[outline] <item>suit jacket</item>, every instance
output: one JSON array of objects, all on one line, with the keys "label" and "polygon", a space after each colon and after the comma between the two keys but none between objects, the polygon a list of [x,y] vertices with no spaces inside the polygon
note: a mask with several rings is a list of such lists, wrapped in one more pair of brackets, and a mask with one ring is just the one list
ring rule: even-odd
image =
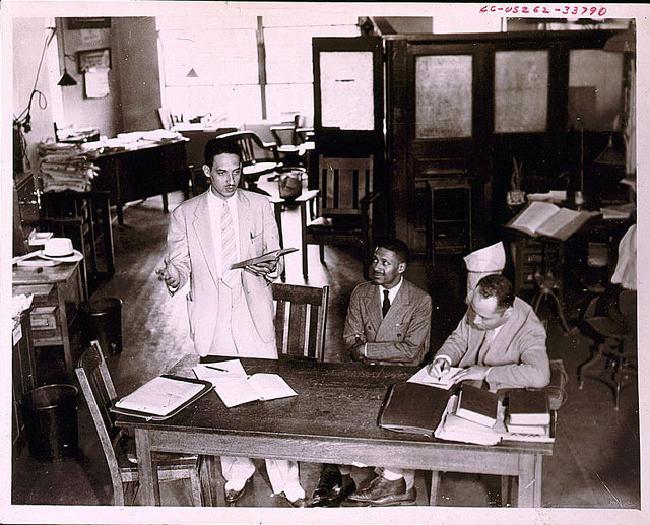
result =
[{"label": "suit jacket", "polygon": [[404,279],[386,317],[382,317],[380,294],[379,286],[367,281],[356,286],[351,295],[346,317],[343,335],[346,346],[352,346],[355,342],[355,334],[363,337],[367,342],[366,350],[368,359],[372,361],[399,364],[419,365],[425,358],[429,348],[432,306],[431,299],[428,293],[420,289],[405,279]]},{"label": "suit jacket", "polygon": [[480,346],[486,331],[478,330],[469,323],[467,313],[463,317],[454,331],[443,344],[434,358],[444,354],[451,359],[452,366],[465,367],[476,365],[492,367],[487,379],[492,389],[505,388],[540,388],[547,385],[550,378],[549,363],[545,344],[546,334],[543,326],[530,306],[521,299],[516,297],[511,315],[486,350]]},{"label": "suit jacket", "polygon": [[[190,334],[199,355],[208,355],[216,322],[216,307],[218,278],[208,206],[208,191],[179,205],[172,213],[168,234],[166,263],[175,267],[181,273],[180,288],[190,279],[190,290],[186,297],[190,326]],[[279,248],[277,226],[268,199],[262,195],[238,189],[235,196],[238,200],[240,250],[242,260],[255,257]],[[283,261],[281,257],[276,270],[264,278],[247,271],[241,270],[243,292],[256,329],[262,341],[268,342],[274,340],[273,305],[270,283],[282,270]]]}]

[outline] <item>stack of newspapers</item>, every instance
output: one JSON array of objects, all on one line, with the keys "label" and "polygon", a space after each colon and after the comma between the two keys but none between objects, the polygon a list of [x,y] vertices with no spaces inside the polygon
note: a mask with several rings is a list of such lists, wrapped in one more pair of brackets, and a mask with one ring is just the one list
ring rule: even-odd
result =
[{"label": "stack of newspapers", "polygon": [[87,156],[78,144],[56,143],[40,143],[38,147],[40,162],[39,169],[43,185],[43,192],[52,192],[69,190],[81,192],[90,190],[92,180],[100,170]]}]

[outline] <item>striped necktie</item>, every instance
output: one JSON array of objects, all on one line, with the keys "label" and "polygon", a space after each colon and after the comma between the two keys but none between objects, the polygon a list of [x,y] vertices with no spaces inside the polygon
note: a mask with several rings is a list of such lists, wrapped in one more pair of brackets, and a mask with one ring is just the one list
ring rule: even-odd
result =
[{"label": "striped necktie", "polygon": [[230,269],[231,265],[237,262],[236,234],[232,214],[228,202],[224,201],[222,206],[221,221],[221,241],[222,275],[222,279],[225,284],[231,287],[235,284],[239,271]]}]

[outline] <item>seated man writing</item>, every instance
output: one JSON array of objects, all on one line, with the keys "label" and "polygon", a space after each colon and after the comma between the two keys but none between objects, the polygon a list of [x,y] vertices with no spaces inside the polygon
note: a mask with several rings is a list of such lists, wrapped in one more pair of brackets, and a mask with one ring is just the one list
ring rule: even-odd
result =
[{"label": "seated man writing", "polygon": [[455,383],[466,380],[486,381],[492,390],[503,388],[542,388],[548,384],[550,377],[549,363],[545,345],[546,334],[543,326],[531,307],[524,301],[515,297],[512,283],[503,275],[488,275],[479,280],[470,300],[467,312],[436,354],[428,373],[438,378],[452,366],[463,368],[454,379]]},{"label": "seated man writing", "polygon": [[[387,240],[378,244],[374,253],[371,269],[372,281],[359,284],[352,292],[344,326],[343,337],[352,359],[367,364],[389,364],[420,365],[428,353],[432,307],[430,295],[402,277],[408,263],[408,247],[400,240]],[[398,505],[415,503],[416,493],[413,483],[414,471],[395,468],[386,468],[367,485],[354,492],[356,488],[348,466],[325,465],[317,488],[314,492],[312,506],[337,506],[348,497],[352,501],[372,505]]]}]

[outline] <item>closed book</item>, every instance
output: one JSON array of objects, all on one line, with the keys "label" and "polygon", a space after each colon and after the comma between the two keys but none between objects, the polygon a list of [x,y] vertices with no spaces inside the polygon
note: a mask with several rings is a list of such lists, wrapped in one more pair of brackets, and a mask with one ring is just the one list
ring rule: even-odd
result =
[{"label": "closed book", "polygon": [[460,393],[456,415],[474,422],[491,427],[497,422],[498,402],[498,398],[497,394],[483,389],[464,384]]},{"label": "closed book", "polygon": [[536,390],[516,389],[509,392],[508,397],[508,408],[509,420],[512,425],[547,425],[550,420],[547,395],[544,390]]},{"label": "closed book", "polygon": [[506,421],[506,427],[508,432],[514,434],[544,435],[548,433],[548,425],[524,425],[512,424],[508,418]]},{"label": "closed book", "polygon": [[380,411],[379,420],[379,426],[387,430],[428,436],[432,437],[445,411],[449,397],[449,391],[415,383],[401,383],[391,386],[385,401]]}]

